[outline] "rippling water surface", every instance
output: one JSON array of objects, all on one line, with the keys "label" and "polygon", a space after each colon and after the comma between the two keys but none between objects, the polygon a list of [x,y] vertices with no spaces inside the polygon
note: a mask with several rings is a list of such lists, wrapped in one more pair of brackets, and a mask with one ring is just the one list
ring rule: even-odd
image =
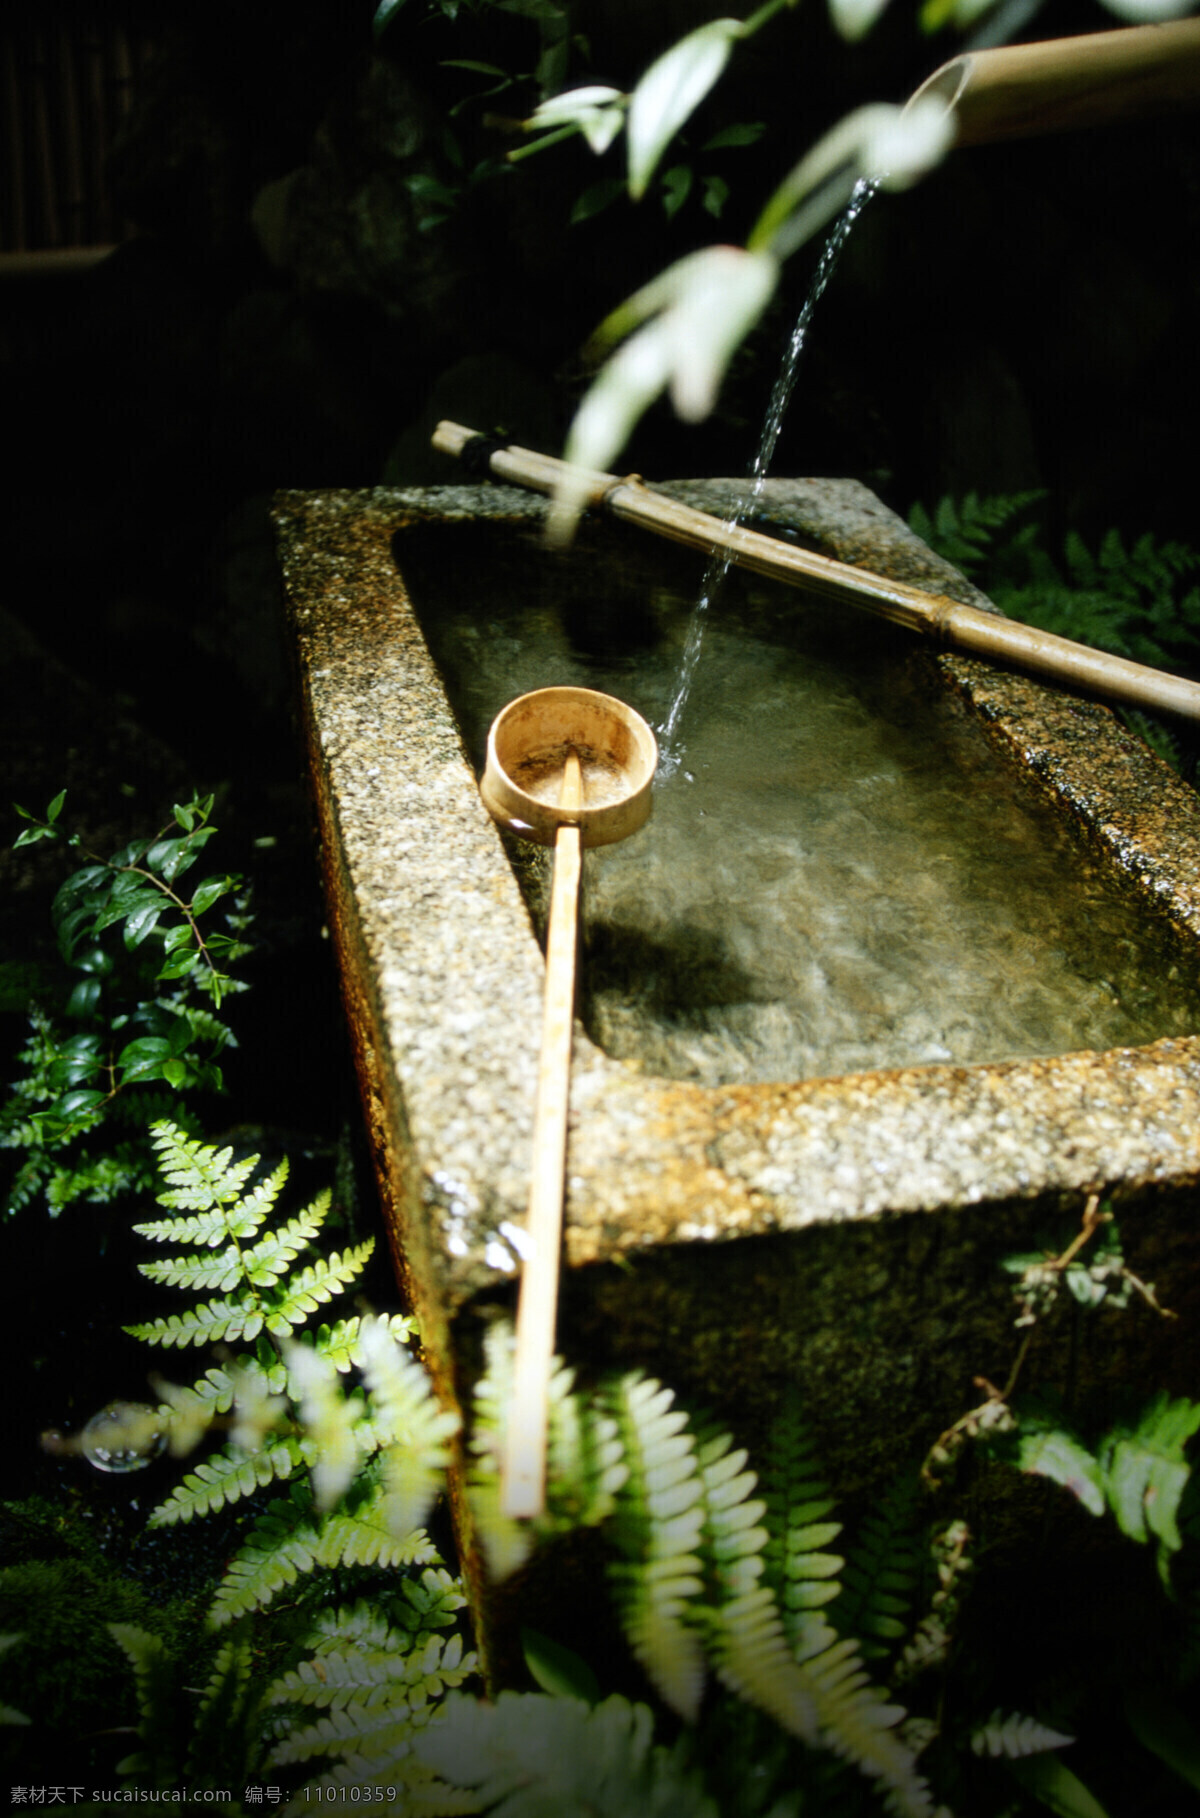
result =
[{"label": "rippling water surface", "polygon": [[[961,709],[934,689],[913,644],[887,625],[738,573],[714,600],[674,771],[657,782],[651,823],[628,842],[587,855],[582,1015],[600,1045],[659,1074],[711,1084],[792,1079],[930,1062],[968,1063],[1128,1045],[1200,1029],[1200,987],[1161,944],[1153,927],[997,758]],[[517,693],[573,682],[618,694],[656,724],[672,699],[695,598],[696,565],[686,555],[610,525],[593,527],[569,558],[550,557],[528,533],[460,525],[405,531],[399,561],[478,766],[493,715]],[[538,915],[545,859],[533,853],[519,868]]]}]

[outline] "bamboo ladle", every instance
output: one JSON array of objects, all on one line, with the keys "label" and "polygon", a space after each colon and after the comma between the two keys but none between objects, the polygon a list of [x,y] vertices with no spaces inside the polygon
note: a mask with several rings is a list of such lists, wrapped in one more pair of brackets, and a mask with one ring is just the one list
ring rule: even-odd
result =
[{"label": "bamboo ladle", "polygon": [[507,1422],[501,1491],[503,1512],[512,1518],[541,1514],[544,1503],[546,1439],[558,1292],[575,979],[578,905],[582,849],[618,841],[638,830],[648,818],[658,753],[654,734],[640,715],[614,697],[579,687],[552,687],[519,697],[502,710],[490,728],[481,797],[492,818],[518,836],[554,848],[554,870],[548,930],[542,1040],[534,1124],[532,1175],[517,1320],[513,1395]]}]

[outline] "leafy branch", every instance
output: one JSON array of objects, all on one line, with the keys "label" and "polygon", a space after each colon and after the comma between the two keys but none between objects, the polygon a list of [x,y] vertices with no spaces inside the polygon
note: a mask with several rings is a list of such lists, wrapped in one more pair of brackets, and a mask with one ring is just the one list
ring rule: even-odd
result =
[{"label": "leafy branch", "polygon": [[[24,1069],[0,1114],[0,1146],[27,1151],[6,1196],[12,1212],[42,1191],[53,1214],[78,1198],[98,1203],[153,1184],[146,1130],[178,1092],[222,1090],[219,1056],[235,1039],[218,1013],[225,998],[246,986],[228,970],[251,950],[244,936],[250,920],[242,878],[232,874],[206,875],[188,895],[178,886],[214,835],[211,794],[176,806],[170,824],[105,859],[83,847],[79,834],[66,834],[60,821],[66,792],[59,792],[42,818],[18,806],[26,825],[15,846],[53,839],[80,850],[87,861],[61,884],[51,909],[61,968],[30,1005],[32,1035],[20,1054]],[[97,1132],[112,1119],[133,1133],[105,1149]],[[201,928],[201,919],[225,899],[225,929]]]}]

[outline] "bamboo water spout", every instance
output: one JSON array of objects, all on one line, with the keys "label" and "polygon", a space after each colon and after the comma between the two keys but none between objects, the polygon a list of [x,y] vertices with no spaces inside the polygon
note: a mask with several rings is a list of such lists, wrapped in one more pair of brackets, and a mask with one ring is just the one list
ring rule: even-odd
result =
[{"label": "bamboo water spout", "polygon": [[[1050,681],[1152,712],[1200,721],[1200,683],[1092,649],[1027,625],[796,547],[683,505],[647,487],[639,477],[586,472],[588,505],[708,553],[720,549],[735,563],[771,578],[854,606],[923,634],[938,645],[1021,668]],[[564,462],[523,448],[494,445],[473,430],[443,420],[435,431],[432,444],[442,452],[461,457],[470,445],[486,454],[488,471],[498,479],[543,493],[552,493],[565,470]]]},{"label": "bamboo water spout", "polygon": [[1200,105],[1200,19],[1190,19],[966,53],[949,60],[915,91],[908,105],[933,97],[943,100],[956,117],[956,143],[965,146],[1153,116]]}]

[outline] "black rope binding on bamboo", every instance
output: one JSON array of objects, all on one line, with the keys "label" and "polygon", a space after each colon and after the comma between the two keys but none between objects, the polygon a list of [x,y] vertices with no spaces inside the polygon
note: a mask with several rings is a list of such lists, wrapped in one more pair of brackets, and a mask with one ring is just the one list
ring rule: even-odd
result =
[{"label": "black rope binding on bamboo", "polygon": [[481,433],[472,436],[464,444],[459,454],[459,459],[468,472],[476,478],[485,479],[490,477],[490,465],[493,455],[509,447],[511,443],[502,431],[491,437]]}]

